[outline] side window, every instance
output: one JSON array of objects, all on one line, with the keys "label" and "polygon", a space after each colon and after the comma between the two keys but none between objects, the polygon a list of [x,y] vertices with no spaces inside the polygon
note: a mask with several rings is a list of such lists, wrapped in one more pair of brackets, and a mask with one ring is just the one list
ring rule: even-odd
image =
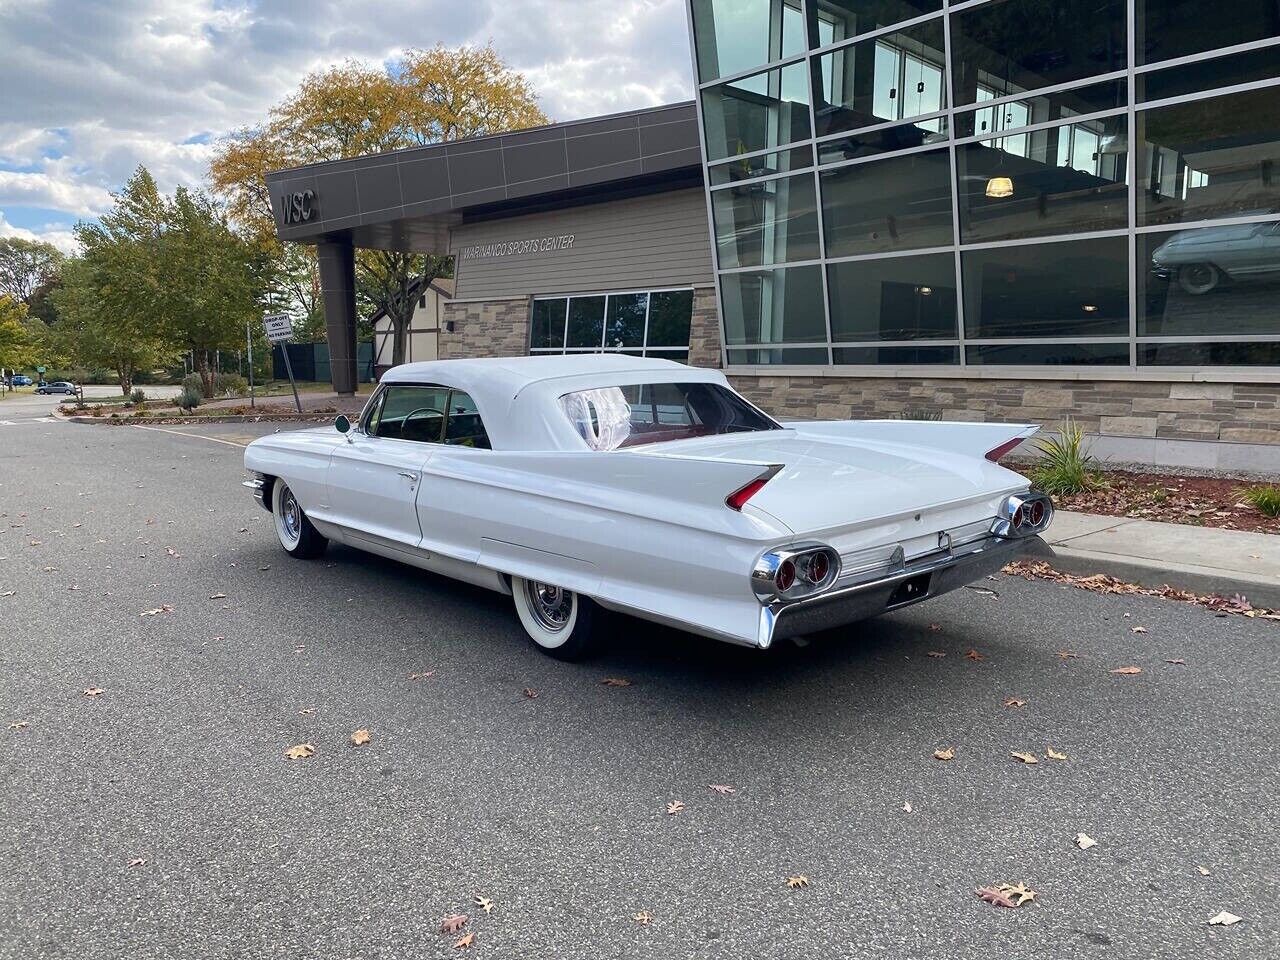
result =
[{"label": "side window", "polygon": [[382,408],[386,395],[386,391],[384,388],[376,397],[363,423],[363,431],[369,435],[376,435],[379,421],[381,416]]},{"label": "side window", "polygon": [[453,391],[449,400],[448,417],[444,440],[446,444],[472,447],[480,449],[491,449],[491,445],[479,413],[471,397],[462,391]]},{"label": "side window", "polygon": [[437,442],[441,439],[449,393],[447,388],[423,386],[389,386],[386,391],[383,401],[370,419],[370,433],[378,437],[428,443]]}]

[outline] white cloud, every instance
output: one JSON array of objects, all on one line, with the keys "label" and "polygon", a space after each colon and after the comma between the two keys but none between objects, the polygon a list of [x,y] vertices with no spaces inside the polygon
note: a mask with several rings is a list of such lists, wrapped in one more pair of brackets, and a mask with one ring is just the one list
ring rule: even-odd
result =
[{"label": "white cloud", "polygon": [[269,106],[291,92],[305,73],[350,58],[377,64],[394,59],[407,46],[482,44],[491,40],[511,65],[529,75],[549,116],[566,120],[688,99],[692,94],[684,0],[369,0],[356,6],[341,0],[32,0],[23,3],[0,1],[0,142],[0,210],[31,206],[85,217],[97,215],[138,164],[146,164],[164,190],[202,182],[213,149],[208,140],[263,118]]},{"label": "white cloud", "polygon": [[73,232],[62,225],[49,225],[40,230],[35,231],[15,227],[8,223],[2,211],[0,211],[0,238],[7,237],[16,237],[28,240],[37,240],[50,243],[63,252],[69,254],[73,254],[79,252],[79,244]]}]

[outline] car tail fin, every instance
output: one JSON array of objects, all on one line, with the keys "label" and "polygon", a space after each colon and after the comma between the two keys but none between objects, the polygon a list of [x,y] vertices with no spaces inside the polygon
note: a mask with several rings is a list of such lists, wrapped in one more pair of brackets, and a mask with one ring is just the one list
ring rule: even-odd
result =
[{"label": "car tail fin", "polygon": [[740,512],[745,504],[754,496],[782,469],[782,465],[772,465],[763,473],[750,481],[730,494],[725,500],[726,505],[731,509]]}]

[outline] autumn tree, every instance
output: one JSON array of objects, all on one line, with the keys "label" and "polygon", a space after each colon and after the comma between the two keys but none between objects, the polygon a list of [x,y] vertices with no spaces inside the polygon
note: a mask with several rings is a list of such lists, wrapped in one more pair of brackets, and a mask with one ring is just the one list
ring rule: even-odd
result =
[{"label": "autumn tree", "polygon": [[0,238],[0,292],[29,306],[36,293],[53,282],[64,259],[63,254],[55,247],[48,243],[14,237]]},{"label": "autumn tree", "polygon": [[0,369],[13,369],[28,366],[34,361],[34,345],[28,324],[27,309],[24,303],[6,293],[0,293]]},{"label": "autumn tree", "polygon": [[[351,61],[307,76],[296,92],[271,109],[263,125],[238,131],[220,144],[209,173],[213,189],[225,199],[231,220],[274,256],[285,287],[295,289],[295,313],[315,311],[317,283],[299,283],[278,242],[264,176],[273,170],[506,131],[548,123],[526,78],[509,68],[492,46],[451,50],[439,45],[427,50],[409,50],[385,71]],[[369,309],[386,311],[394,331],[393,363],[404,361],[408,331],[419,290],[436,278],[452,275],[452,261],[447,256],[364,250],[357,255],[358,292]],[[309,268],[315,273],[314,251],[309,251]]]}]

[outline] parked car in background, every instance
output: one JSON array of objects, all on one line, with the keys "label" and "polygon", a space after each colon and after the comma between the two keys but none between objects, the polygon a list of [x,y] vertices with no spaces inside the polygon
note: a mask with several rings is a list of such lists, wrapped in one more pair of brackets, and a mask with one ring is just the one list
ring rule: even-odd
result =
[{"label": "parked car in background", "polygon": [[945,593],[995,571],[1033,545],[1052,518],[1052,504],[1023,478],[994,462],[1039,428],[1022,424],[877,421],[778,423],[733,390],[722,373],[663,360],[614,354],[416,362],[388,370],[355,425],[340,417],[336,427],[275,434],[252,441],[243,456],[254,495],[273,514],[279,543],[294,558],[315,558],[334,540],[512,596],[519,621],[532,641],[547,654],[570,660],[589,651],[596,607],[623,612],[725,641],[764,649],[783,638],[839,627]]},{"label": "parked car in background", "polygon": [[74,384],[64,381],[54,381],[56,382],[43,383],[38,386],[35,392],[42,395],[60,394],[77,395],[78,389]]},{"label": "parked car in background", "polygon": [[34,381],[29,377],[24,375],[16,374],[10,378],[10,382],[11,386],[28,386],[32,385]]}]

